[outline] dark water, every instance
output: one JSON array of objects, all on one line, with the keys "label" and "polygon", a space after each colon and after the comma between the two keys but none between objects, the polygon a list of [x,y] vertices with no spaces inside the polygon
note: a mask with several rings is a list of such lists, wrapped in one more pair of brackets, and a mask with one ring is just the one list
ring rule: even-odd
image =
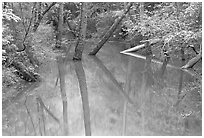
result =
[{"label": "dark water", "polygon": [[41,70],[42,82],[38,85],[31,88],[18,98],[13,98],[12,102],[3,102],[2,121],[2,135],[85,135],[85,127],[87,135],[171,135],[201,135],[202,131],[201,109],[201,96],[198,89],[189,89],[187,85],[193,83],[197,78],[184,71],[180,70],[176,67],[168,65],[167,67],[163,66],[161,62],[158,62],[150,57],[140,58],[120,54],[119,52],[125,49],[120,44],[108,44],[95,56],[88,56],[86,50],[82,62],[73,62],[71,58],[59,57],[46,64]]}]

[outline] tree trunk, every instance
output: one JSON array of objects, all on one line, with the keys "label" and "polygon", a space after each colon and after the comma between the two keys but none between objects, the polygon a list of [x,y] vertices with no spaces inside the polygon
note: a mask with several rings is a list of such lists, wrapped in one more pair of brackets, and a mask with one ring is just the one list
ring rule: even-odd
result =
[{"label": "tree trunk", "polygon": [[127,5],[127,9],[124,11],[123,15],[117,18],[114,23],[110,28],[99,42],[97,46],[88,54],[90,55],[96,55],[96,54],[102,47],[111,36],[116,29],[119,24],[128,12],[129,11],[131,6],[132,6],[132,3],[130,3]]},{"label": "tree trunk", "polygon": [[135,52],[142,49],[146,48],[147,44],[146,46],[146,42],[145,44],[138,45],[134,47],[130,48],[120,52],[121,53],[134,52]]},{"label": "tree trunk", "polygon": [[142,1],[140,4],[140,21],[143,26],[143,22],[144,12],[144,3]]},{"label": "tree trunk", "polygon": [[11,65],[17,70],[19,71],[15,73],[17,73],[18,76],[19,74],[20,78],[22,75],[23,78],[22,79],[26,80],[27,81],[36,82],[38,80],[39,76],[36,74],[35,74],[29,70],[28,70],[26,66],[25,66],[20,62],[13,61]]},{"label": "tree trunk", "polygon": [[189,61],[188,62],[188,63],[180,68],[184,69],[191,68],[201,59],[202,59],[202,54],[201,53],[199,54],[195,57],[193,58]]},{"label": "tree trunk", "polygon": [[27,29],[25,21],[27,19],[24,19],[23,8],[20,2],[19,1],[19,6],[21,13],[20,19],[21,18],[22,19],[22,23],[25,31],[26,33],[26,27]]},{"label": "tree trunk", "polygon": [[60,6],[58,10],[59,11],[58,14],[59,15],[58,18],[59,16],[58,23],[58,24],[56,36],[56,48],[60,48],[61,46],[62,37],[63,25],[63,3],[60,3]]},{"label": "tree trunk", "polygon": [[42,17],[41,12],[42,6],[42,2],[39,2],[38,9],[38,20],[40,20],[41,15]]},{"label": "tree trunk", "polygon": [[75,38],[77,36],[76,33],[75,29],[73,28],[72,27],[70,24],[69,20],[66,20],[67,25],[70,31],[73,35]]},{"label": "tree trunk", "polygon": [[[17,50],[17,52],[21,52],[25,50],[26,54],[27,54],[28,58],[29,59],[31,64],[34,66],[37,64],[38,66],[38,61],[35,59],[31,50],[31,47],[29,43],[25,44],[26,40],[27,37],[30,31],[31,25],[33,20],[35,8],[36,6],[36,1],[35,3],[34,1],[33,6],[31,13],[31,17],[29,21],[29,25],[28,23],[27,28],[25,28],[25,36],[24,36],[22,44],[24,48],[20,50]],[[24,18],[23,14],[21,15],[23,20],[22,21],[22,22],[24,26],[25,27],[26,27],[25,25]],[[21,7],[21,12],[23,13],[21,4],[19,2],[20,9]]]},{"label": "tree trunk", "polygon": [[38,19],[37,22],[35,22],[33,30],[35,33],[40,23],[44,16],[56,3],[57,2],[53,2],[42,14]]},{"label": "tree trunk", "polygon": [[83,41],[85,40],[86,36],[87,20],[87,3],[85,2],[83,2],[81,6],[81,12],[80,19],[79,34],[77,42],[75,49],[75,53],[73,59],[74,60],[81,60],[84,47]]},{"label": "tree trunk", "polygon": [[[34,9],[34,19],[33,19],[33,22],[34,22],[33,29],[34,30],[36,22],[38,21],[38,9],[35,7],[35,9]],[[36,2],[37,3],[37,2]],[[37,5],[37,4],[36,4]]]}]

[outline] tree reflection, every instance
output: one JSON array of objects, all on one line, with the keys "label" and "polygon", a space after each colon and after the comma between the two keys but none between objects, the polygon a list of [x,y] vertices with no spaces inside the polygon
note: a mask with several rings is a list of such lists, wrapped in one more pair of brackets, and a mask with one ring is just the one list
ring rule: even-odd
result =
[{"label": "tree reflection", "polygon": [[96,56],[91,56],[91,57],[95,63],[99,66],[99,69],[100,67],[105,74],[113,83],[118,89],[119,91],[125,99],[126,100],[130,103],[135,105],[135,104],[132,100],[131,98],[130,100],[130,98],[124,91],[122,87],[118,82],[111,72],[109,71],[100,59]]},{"label": "tree reflection", "polygon": [[59,74],[60,85],[61,95],[62,100],[63,104],[63,118],[64,130],[64,134],[67,135],[68,135],[68,122],[67,107],[67,99],[65,85],[65,65],[63,61],[62,57],[57,57],[58,68]]},{"label": "tree reflection", "polygon": [[153,75],[151,67],[151,64],[152,56],[147,56],[146,58],[144,71],[142,77],[142,84],[139,96],[140,104],[140,108],[142,116],[142,122],[141,120],[142,126],[142,135],[144,135],[144,133],[146,122],[148,122],[149,112],[151,112],[151,102],[150,104],[151,99],[150,92],[149,88],[150,86],[153,82],[153,78],[152,74]]},{"label": "tree reflection", "polygon": [[[124,90],[127,94],[129,97],[130,91],[131,78],[132,70],[133,58],[129,57],[128,58],[128,66],[126,76],[125,86]],[[128,104],[126,100],[124,103],[123,114],[123,125],[122,134],[123,136],[126,135],[126,130],[127,116],[127,109],[128,111],[127,104]]]},{"label": "tree reflection", "polygon": [[81,93],[82,102],[83,110],[84,119],[85,131],[85,135],[87,136],[91,136],[91,130],[90,113],[89,102],[88,98],[88,94],[87,87],[86,78],[82,63],[81,61],[75,61],[74,63],[75,67],[75,71],[78,79],[80,91]]}]

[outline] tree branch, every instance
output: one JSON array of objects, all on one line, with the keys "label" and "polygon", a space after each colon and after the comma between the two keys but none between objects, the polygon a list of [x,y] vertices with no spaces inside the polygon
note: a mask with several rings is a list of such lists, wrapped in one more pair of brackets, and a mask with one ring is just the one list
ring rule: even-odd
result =
[{"label": "tree branch", "polygon": [[41,16],[43,17],[52,7],[53,6],[58,2],[53,2],[42,14]]}]

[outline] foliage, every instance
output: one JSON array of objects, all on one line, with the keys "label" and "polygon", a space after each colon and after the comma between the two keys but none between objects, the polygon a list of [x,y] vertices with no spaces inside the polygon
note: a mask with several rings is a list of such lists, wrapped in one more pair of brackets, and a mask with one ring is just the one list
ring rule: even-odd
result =
[{"label": "foliage", "polygon": [[14,71],[14,69],[6,68],[6,62],[9,57],[14,55],[13,50],[14,49],[16,49],[16,45],[14,44],[12,44],[13,38],[12,31],[9,27],[9,25],[7,21],[13,20],[17,22],[21,19],[20,18],[14,14],[12,13],[12,9],[3,9],[2,17],[3,22],[2,31],[2,60],[3,66],[2,73],[2,77],[3,87],[4,85],[8,86],[13,85],[16,81],[17,79],[13,73]]},{"label": "foliage", "polygon": [[12,13],[12,9],[3,9],[2,16],[3,20],[13,20],[17,22],[21,19],[20,18],[14,14]]},{"label": "foliage", "polygon": [[[32,47],[31,43],[32,39],[32,33],[30,33],[29,26],[29,22],[32,21],[32,10],[27,7],[33,6],[33,3],[8,3],[6,7],[3,10],[3,22],[2,43],[2,47],[3,51],[2,55],[3,75],[3,85],[8,86],[12,85],[19,82],[20,79],[17,72],[19,72],[20,68],[19,67],[19,71],[16,67],[13,66],[22,64],[23,66],[21,67],[26,67],[28,71],[34,72],[35,68],[35,65],[31,63],[31,57]],[[19,49],[22,49],[22,45],[23,47],[25,46],[30,48],[25,50],[24,51],[18,52]],[[19,64],[12,64],[13,62],[17,63],[21,63]]]},{"label": "foliage", "polygon": [[134,20],[128,19],[128,20],[124,22],[127,24],[129,31],[130,35],[132,33],[139,32],[144,36],[146,36],[150,38],[160,38],[163,40],[168,52],[172,52],[176,50],[183,48],[183,44],[186,44],[185,48],[186,47],[192,44],[196,46],[200,45],[202,36],[201,19],[201,3],[188,3],[182,2],[184,3],[162,3],[155,5],[155,6],[157,10],[153,10],[150,15],[149,13],[151,12],[146,9],[145,8],[145,13],[143,18],[143,22],[138,22],[139,18],[139,14],[138,16],[133,16]]}]

